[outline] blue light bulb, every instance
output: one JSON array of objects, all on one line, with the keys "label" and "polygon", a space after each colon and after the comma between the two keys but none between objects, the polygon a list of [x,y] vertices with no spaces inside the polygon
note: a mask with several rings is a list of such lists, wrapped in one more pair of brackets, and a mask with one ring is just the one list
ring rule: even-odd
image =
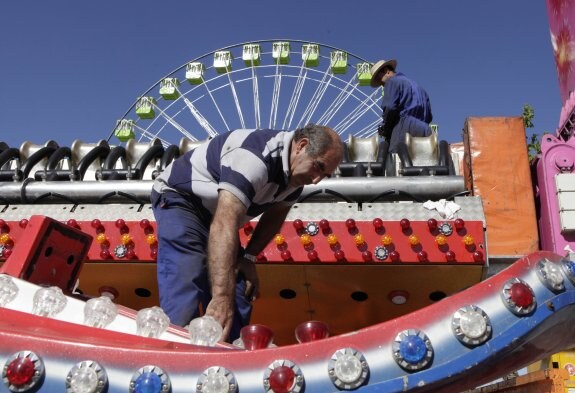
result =
[{"label": "blue light bulb", "polygon": [[155,373],[151,372],[144,372],[139,376],[135,382],[134,393],[161,393],[162,383],[159,376]]},{"label": "blue light bulb", "polygon": [[416,364],[422,361],[425,357],[427,350],[426,344],[422,338],[416,335],[410,335],[403,338],[400,344],[399,350],[401,355],[405,361],[412,364]]}]

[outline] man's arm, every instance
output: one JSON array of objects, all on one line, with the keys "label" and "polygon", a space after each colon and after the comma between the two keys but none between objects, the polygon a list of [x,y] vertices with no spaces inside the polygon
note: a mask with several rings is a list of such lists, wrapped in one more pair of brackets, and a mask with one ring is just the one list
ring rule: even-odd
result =
[{"label": "man's arm", "polygon": [[232,325],[234,313],[236,271],[236,260],[239,243],[238,231],[240,224],[240,218],[246,213],[246,207],[240,200],[231,193],[225,190],[220,190],[217,207],[210,228],[208,242],[208,256],[207,260],[212,299],[208,305],[205,314],[213,317],[223,326],[223,333],[222,340],[226,340],[229,334]]}]

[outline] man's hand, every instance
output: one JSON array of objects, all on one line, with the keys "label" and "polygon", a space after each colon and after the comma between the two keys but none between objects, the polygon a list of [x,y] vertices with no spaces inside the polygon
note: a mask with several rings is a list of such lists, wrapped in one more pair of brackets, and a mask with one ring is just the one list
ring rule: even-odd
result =
[{"label": "man's hand", "polygon": [[213,297],[209,303],[206,309],[205,315],[213,317],[223,328],[223,332],[220,341],[225,341],[228,339],[230,331],[232,326],[234,315],[234,297],[229,297],[222,296],[218,297]]},{"label": "man's hand", "polygon": [[238,263],[237,267],[238,271],[242,273],[245,279],[246,283],[246,287],[244,295],[253,302],[259,295],[259,280],[255,264],[249,260],[241,257],[238,259]]}]

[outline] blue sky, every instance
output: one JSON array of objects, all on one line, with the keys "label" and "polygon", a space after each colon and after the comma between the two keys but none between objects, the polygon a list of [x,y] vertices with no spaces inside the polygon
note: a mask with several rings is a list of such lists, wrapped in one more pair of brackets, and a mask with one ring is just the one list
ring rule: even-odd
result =
[{"label": "blue sky", "polygon": [[199,56],[230,45],[259,40],[283,38],[316,42],[342,49],[373,62],[381,58],[396,58],[399,63],[398,69],[425,86],[431,98],[435,124],[439,125],[440,138],[453,142],[461,140],[461,131],[468,116],[520,116],[525,102],[535,108],[535,128],[527,132],[554,132],[558,122],[561,102],[550,40],[546,8],[544,0],[408,0],[391,2],[386,0],[192,1],[173,1],[125,0],[92,2],[59,0],[43,1],[4,1],[0,15],[0,140],[15,148],[25,141],[41,144],[50,139],[68,147],[74,139],[92,142],[108,137],[116,122],[143,92],[171,71]]}]

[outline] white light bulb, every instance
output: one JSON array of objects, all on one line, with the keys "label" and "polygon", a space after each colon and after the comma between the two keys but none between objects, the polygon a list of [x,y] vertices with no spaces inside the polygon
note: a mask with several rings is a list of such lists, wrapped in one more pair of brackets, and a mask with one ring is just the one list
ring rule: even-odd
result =
[{"label": "white light bulb", "polygon": [[487,324],[484,318],[480,313],[474,311],[470,311],[463,314],[460,319],[460,328],[462,333],[466,336],[472,339],[476,339],[484,335],[486,331]]},{"label": "white light bulb", "polygon": [[88,300],[84,307],[84,324],[90,326],[99,328],[103,328],[110,324],[117,316],[117,307],[108,296],[101,296],[101,297]]},{"label": "white light bulb", "polygon": [[356,357],[350,354],[344,354],[338,358],[335,362],[334,369],[335,374],[342,382],[347,383],[353,383],[357,381],[361,376],[363,371],[362,366],[360,360]]},{"label": "white light bulb", "polygon": [[73,393],[95,393],[98,386],[98,376],[96,372],[93,368],[87,367],[82,367],[74,370],[69,380],[70,389],[69,391]]},{"label": "white light bulb", "polygon": [[33,308],[32,313],[36,315],[47,317],[53,317],[62,311],[67,304],[67,300],[61,289],[58,287],[52,286],[54,287],[42,288],[38,289],[35,294],[33,300]]},{"label": "white light bulb", "polygon": [[559,287],[563,285],[563,277],[560,270],[558,266],[550,262],[544,265],[544,270],[546,277],[549,281],[554,287]]},{"label": "white light bulb", "polygon": [[170,322],[168,317],[160,307],[154,306],[154,307],[143,309],[138,312],[137,317],[137,334],[146,337],[159,338],[159,336],[165,332]]},{"label": "white light bulb", "polygon": [[13,300],[16,296],[18,292],[18,287],[14,283],[11,277],[6,275],[0,275],[0,307],[4,307]]},{"label": "white light bulb", "polygon": [[216,374],[211,374],[207,375],[201,389],[201,393],[225,393],[229,392],[230,386],[229,382],[225,375],[218,373],[214,373]]},{"label": "white light bulb", "polygon": [[220,339],[223,333],[223,330],[220,324],[211,316],[202,316],[204,317],[197,318],[191,321],[188,327],[191,343],[196,345],[207,346],[214,346]]}]

